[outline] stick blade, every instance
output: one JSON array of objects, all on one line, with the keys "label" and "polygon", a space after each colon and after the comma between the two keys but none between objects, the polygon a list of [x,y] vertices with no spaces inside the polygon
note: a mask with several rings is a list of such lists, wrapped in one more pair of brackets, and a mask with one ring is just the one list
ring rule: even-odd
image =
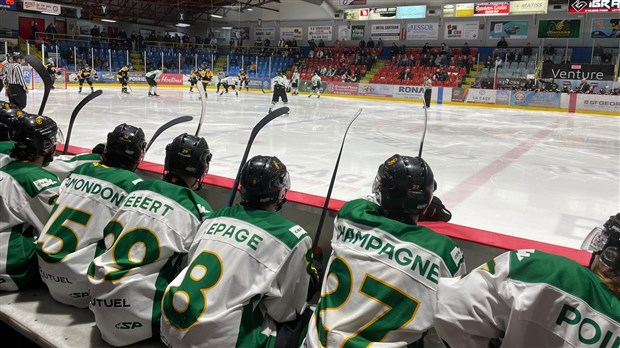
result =
[{"label": "stick blade", "polygon": [[[45,86],[45,90],[38,113],[39,115],[43,114],[48,97],[50,92],[53,85],[53,81],[42,63],[36,56],[32,55],[26,55],[25,59],[37,73],[41,78]],[[34,76],[31,76],[31,79],[34,79]]]},{"label": "stick blade", "polygon": [[190,116],[181,116],[171,120],[158,128],[150,140],[146,147],[145,152],[146,153],[154,142],[163,132],[172,127],[178,124],[192,121],[194,117]]},{"label": "stick blade", "polygon": [[103,92],[102,90],[97,90],[90,94],[80,101],[73,111],[70,118],[68,131],[64,149],[62,154],[67,154],[71,135],[73,126],[77,116],[83,107],[88,103],[94,99],[100,96]]},{"label": "stick blade", "polygon": [[201,112],[199,122],[194,136],[198,136],[202,125],[203,123],[206,112],[206,99],[207,97],[206,92],[203,85],[201,81],[199,81],[196,85],[199,91],[199,95],[201,103]]}]

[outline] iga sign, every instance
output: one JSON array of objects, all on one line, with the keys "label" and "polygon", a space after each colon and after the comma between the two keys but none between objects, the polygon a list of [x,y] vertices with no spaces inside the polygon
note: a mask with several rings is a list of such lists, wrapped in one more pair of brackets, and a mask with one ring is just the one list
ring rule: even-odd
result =
[{"label": "iga sign", "polygon": [[569,5],[568,12],[571,13],[602,12],[620,12],[620,0],[569,0]]},{"label": "iga sign", "polygon": [[510,12],[510,2],[487,2],[485,3],[476,3],[474,9],[474,16],[479,16],[500,15],[508,15]]}]

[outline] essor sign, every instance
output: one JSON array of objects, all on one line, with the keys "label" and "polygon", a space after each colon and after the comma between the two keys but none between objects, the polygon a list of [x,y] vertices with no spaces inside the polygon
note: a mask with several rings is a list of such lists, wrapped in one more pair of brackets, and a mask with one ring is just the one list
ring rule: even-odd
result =
[{"label": "essor sign", "polygon": [[602,12],[620,12],[620,0],[570,0],[569,5],[568,12],[571,13]]},{"label": "essor sign", "polygon": [[43,12],[59,15],[61,12],[61,5],[43,2],[27,0],[23,0],[23,6],[24,10]]},{"label": "essor sign", "polygon": [[161,74],[158,83],[160,83],[166,85],[183,85],[183,75],[181,74]]}]

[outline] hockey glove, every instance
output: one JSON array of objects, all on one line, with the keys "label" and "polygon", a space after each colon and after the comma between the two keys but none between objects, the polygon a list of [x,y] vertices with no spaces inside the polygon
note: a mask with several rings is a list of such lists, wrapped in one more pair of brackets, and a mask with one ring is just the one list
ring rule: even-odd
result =
[{"label": "hockey glove", "polygon": [[442,202],[437,196],[433,196],[433,198],[430,204],[424,213],[419,217],[419,221],[441,221],[446,222],[450,221],[452,215],[450,211],[446,208]]},{"label": "hockey glove", "polygon": [[104,143],[99,143],[93,148],[91,152],[94,154],[96,154],[103,155],[105,148],[106,144]]}]

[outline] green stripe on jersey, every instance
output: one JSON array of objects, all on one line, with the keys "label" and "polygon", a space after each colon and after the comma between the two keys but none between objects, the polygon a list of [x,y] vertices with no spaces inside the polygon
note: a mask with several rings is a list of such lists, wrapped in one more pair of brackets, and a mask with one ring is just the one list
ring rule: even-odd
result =
[{"label": "green stripe on jersey", "polygon": [[[97,162],[83,164],[77,167],[71,174],[77,174],[87,176],[106,181],[122,189],[126,192],[130,192],[138,182],[142,180],[140,176],[131,171],[119,168],[105,166]],[[71,175],[62,183],[68,186],[70,182]]]},{"label": "green stripe on jersey", "polygon": [[608,287],[601,281],[599,277],[587,268],[570,259],[560,256],[532,250],[520,250],[510,252],[510,265],[509,278],[527,283],[548,284],[584,301],[596,311],[620,323],[620,298],[614,295]]},{"label": "green stripe on jersey", "polygon": [[338,213],[338,218],[348,220],[363,225],[380,230],[385,233],[393,236],[405,242],[415,244],[431,252],[436,254],[444,260],[451,274],[455,274],[463,261],[462,257],[459,258],[458,264],[456,264],[454,259],[451,255],[451,251],[457,246],[453,240],[448,237],[433,231],[423,226],[413,225],[406,224],[380,215],[380,205],[365,199],[355,199],[344,204]]},{"label": "green stripe on jersey", "polygon": [[96,162],[101,161],[101,156],[98,154],[89,153],[85,154],[81,154],[73,156],[71,159],[65,160],[61,160],[64,162],[69,163],[81,161],[85,161]]},{"label": "green stripe on jersey", "polygon": [[43,191],[60,185],[60,181],[58,180],[57,176],[41,167],[29,162],[19,161],[13,161],[0,169],[2,171],[9,175],[22,186],[30,197],[33,198]]},{"label": "green stripe on jersey", "polygon": [[227,217],[243,221],[253,225],[265,231],[285,244],[289,249],[293,249],[303,238],[307,236],[307,232],[299,226],[275,212],[257,209],[246,208],[240,205],[223,208],[213,213],[209,218],[223,217]]},{"label": "green stripe on jersey", "polygon": [[133,191],[145,190],[154,192],[160,194],[173,200],[183,207],[192,214],[200,221],[209,216],[213,209],[211,207],[204,199],[188,188],[159,180],[153,180],[149,181],[143,181],[139,183],[134,187]]},{"label": "green stripe on jersey", "polygon": [[0,144],[0,153],[3,154],[10,155],[11,152],[14,146],[14,143],[11,141],[1,141]]},{"label": "green stripe on jersey", "polygon": [[266,335],[260,332],[264,319],[260,307],[256,305],[256,302],[261,300],[261,295],[255,295],[247,305],[243,306],[242,315],[240,323],[239,332],[235,347],[238,348],[252,347],[257,348],[271,348],[275,346],[275,337]]},{"label": "green stripe on jersey", "polygon": [[38,278],[37,269],[37,264],[35,254],[35,246],[33,237],[27,237],[22,231],[24,224],[21,224],[14,227],[11,231],[7,248],[6,263],[6,272],[20,289],[33,283],[33,279]]}]

